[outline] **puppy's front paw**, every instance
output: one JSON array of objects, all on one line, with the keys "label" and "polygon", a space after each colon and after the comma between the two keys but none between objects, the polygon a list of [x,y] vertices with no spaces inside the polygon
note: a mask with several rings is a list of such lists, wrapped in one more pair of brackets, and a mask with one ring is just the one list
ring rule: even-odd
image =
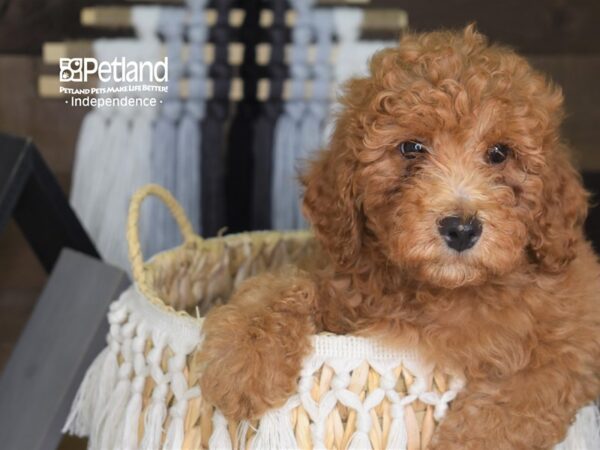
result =
[{"label": "puppy's front paw", "polygon": [[283,404],[288,396],[293,392],[295,385],[295,375],[285,378],[277,375],[271,367],[271,358],[265,362],[254,348],[236,346],[233,339],[228,342],[208,337],[204,345],[203,360],[204,367],[200,380],[200,384],[203,397],[210,403],[217,407],[229,419],[235,420],[252,419],[259,417],[269,409]]},{"label": "puppy's front paw", "polygon": [[200,381],[203,397],[218,408],[229,419],[237,420],[258,418],[269,409],[281,406],[296,390],[297,380],[304,359],[312,348],[310,337],[316,332],[310,299],[311,291],[288,281],[283,289],[269,288],[267,300],[255,301],[265,289],[246,289],[241,292],[243,299],[237,299],[237,303],[216,308],[207,317],[203,327],[204,341],[197,359],[201,373]]}]

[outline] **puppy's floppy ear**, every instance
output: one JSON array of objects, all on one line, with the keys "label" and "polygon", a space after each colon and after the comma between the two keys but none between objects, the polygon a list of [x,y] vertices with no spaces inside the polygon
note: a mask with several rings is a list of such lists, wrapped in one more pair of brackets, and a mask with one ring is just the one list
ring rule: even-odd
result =
[{"label": "puppy's floppy ear", "polygon": [[[303,204],[303,213],[311,223],[317,238],[334,262],[341,268],[348,268],[357,262],[360,253],[363,222],[355,189],[355,177],[356,163],[349,148],[344,146],[344,140],[339,133],[335,133],[331,141],[329,148],[322,151],[316,160],[312,161],[308,169],[301,178],[305,188]],[[342,125],[338,123],[338,128]]]},{"label": "puppy's floppy ear", "polygon": [[550,153],[542,175],[542,186],[541,201],[533,219],[534,223],[530,233],[530,244],[536,258],[544,270],[555,273],[562,271],[576,256],[576,245],[584,239],[583,226],[588,210],[588,194],[583,187],[580,175],[570,163],[566,149],[559,145]]}]

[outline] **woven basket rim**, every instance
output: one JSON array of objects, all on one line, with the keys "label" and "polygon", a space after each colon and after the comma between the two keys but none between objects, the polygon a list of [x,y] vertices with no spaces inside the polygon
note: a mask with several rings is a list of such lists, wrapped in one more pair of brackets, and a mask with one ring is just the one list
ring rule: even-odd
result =
[{"label": "woven basket rim", "polygon": [[[198,240],[190,242],[185,242],[180,245],[157,253],[144,262],[144,273],[151,271],[159,264],[161,260],[170,258],[171,256],[180,252],[187,251],[192,248],[197,252],[210,252],[217,251],[227,244],[236,244],[245,240],[259,240],[263,242],[298,239],[299,240],[308,240],[314,238],[314,234],[310,231],[306,230],[280,231],[268,230],[260,230],[258,231],[249,231],[236,233],[204,239],[197,235]],[[176,310],[165,301],[156,291],[153,286],[145,280],[136,280],[132,283],[142,295],[146,301],[152,304],[167,314],[174,315],[192,320],[197,323],[202,317],[195,317],[186,311],[180,310]],[[145,295],[145,293],[151,293],[151,296]]]},{"label": "woven basket rim", "polygon": [[[396,361],[400,360],[413,371],[428,372],[434,368],[423,359],[419,351],[412,347],[391,347],[375,337],[368,337],[357,335],[343,335],[326,332],[322,332],[312,335],[313,357],[327,361],[353,358],[372,362],[379,361]],[[201,339],[204,318],[197,318],[188,314],[184,315],[171,312],[149,300],[135,285],[131,285],[121,296],[121,302],[130,305],[134,315],[138,315],[145,318],[157,328],[170,330],[169,333],[171,346],[182,345],[191,340]]]}]

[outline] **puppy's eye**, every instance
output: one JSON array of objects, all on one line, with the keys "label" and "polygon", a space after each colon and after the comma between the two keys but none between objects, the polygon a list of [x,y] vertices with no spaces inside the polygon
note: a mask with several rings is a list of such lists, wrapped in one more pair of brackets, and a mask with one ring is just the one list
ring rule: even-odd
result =
[{"label": "puppy's eye", "polygon": [[510,156],[511,150],[507,145],[503,144],[495,144],[487,150],[487,159],[490,164],[500,164],[506,160]]},{"label": "puppy's eye", "polygon": [[424,145],[417,141],[406,141],[401,143],[398,147],[399,150],[404,157],[408,159],[412,159],[416,157],[419,153],[423,153],[427,151],[427,149]]}]

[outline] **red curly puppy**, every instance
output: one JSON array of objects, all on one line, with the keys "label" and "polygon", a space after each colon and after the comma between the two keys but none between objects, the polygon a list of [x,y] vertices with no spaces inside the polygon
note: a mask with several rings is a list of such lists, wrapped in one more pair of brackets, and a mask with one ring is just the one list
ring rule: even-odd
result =
[{"label": "red curly puppy", "polygon": [[582,230],[589,200],[558,133],[563,114],[561,91],[510,50],[489,43],[470,26],[461,33],[439,32],[404,36],[398,48],[382,50],[372,57],[369,77],[353,79],[346,84],[343,105],[331,143],[312,164],[303,178],[306,189],[303,205],[318,239],[331,260],[328,268],[286,276],[265,275],[249,281],[237,294],[230,305],[215,309],[207,318],[202,358],[206,368],[200,380],[204,395],[231,419],[253,418],[282,403],[294,390],[303,357],[311,351],[309,335],[322,330],[384,337],[391,345],[418,344],[426,355],[442,366],[465,372],[468,382],[437,431],[431,449],[549,449],[563,438],[577,410],[600,394],[600,266]]}]

